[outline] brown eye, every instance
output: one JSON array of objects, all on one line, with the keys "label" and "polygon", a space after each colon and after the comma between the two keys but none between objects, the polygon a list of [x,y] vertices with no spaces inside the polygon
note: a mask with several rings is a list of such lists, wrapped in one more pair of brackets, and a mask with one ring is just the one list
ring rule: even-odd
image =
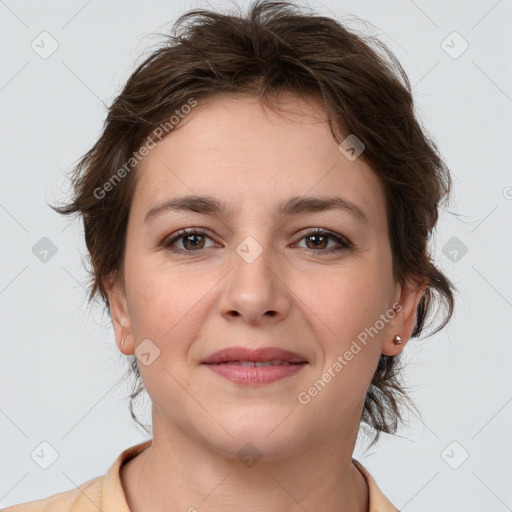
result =
[{"label": "brown eye", "polygon": [[[206,235],[204,230],[197,229],[191,230],[184,229],[173,235],[165,239],[161,246],[168,248],[172,247],[179,251],[192,252],[200,249],[209,248],[205,247],[206,239],[212,239]],[[182,246],[173,247],[177,242]]]},{"label": "brown eye", "polygon": [[[350,248],[352,245],[349,241],[340,235],[322,229],[318,229],[305,234],[300,240],[305,240],[306,248],[321,252],[328,253],[332,251],[337,251]],[[328,248],[330,242],[334,242],[336,246]]]},{"label": "brown eye", "polygon": [[[323,235],[319,235],[315,234],[316,235],[309,235],[305,237],[306,241],[306,245],[308,245],[308,248],[313,249],[324,249],[328,246],[329,237]],[[310,242],[309,244],[307,243]]]}]

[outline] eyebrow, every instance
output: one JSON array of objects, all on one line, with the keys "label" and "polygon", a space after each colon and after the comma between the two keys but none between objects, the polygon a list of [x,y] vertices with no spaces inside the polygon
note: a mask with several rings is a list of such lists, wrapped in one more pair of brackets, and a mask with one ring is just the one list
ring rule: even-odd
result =
[{"label": "eyebrow", "polygon": [[[296,196],[277,206],[274,212],[274,216],[286,216],[317,212],[336,209],[344,211],[350,214],[357,220],[363,224],[369,224],[368,218],[362,209],[356,205],[340,197],[302,197]],[[227,207],[226,203],[209,196],[205,196],[187,195],[166,200],[163,202],[152,207],[146,214],[143,221],[147,222],[151,219],[167,211],[186,212],[194,212],[204,214],[209,214],[234,216],[234,212]]]}]

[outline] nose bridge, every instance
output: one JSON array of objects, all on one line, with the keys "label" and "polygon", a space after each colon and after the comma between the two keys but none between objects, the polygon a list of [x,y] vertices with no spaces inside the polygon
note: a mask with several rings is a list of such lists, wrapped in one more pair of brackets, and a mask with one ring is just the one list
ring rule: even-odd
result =
[{"label": "nose bridge", "polygon": [[251,323],[257,322],[266,317],[284,315],[289,307],[285,291],[280,281],[277,277],[279,265],[278,256],[273,250],[271,241],[269,236],[257,235],[255,236],[248,236],[235,247],[231,256],[232,270],[227,277],[228,281],[224,291],[221,307],[223,314],[233,316],[241,316]]},{"label": "nose bridge", "polygon": [[244,296],[248,298],[252,297],[261,301],[263,297],[271,294],[273,286],[274,277],[271,271],[272,259],[272,249],[270,246],[270,241],[268,237],[257,236],[261,243],[252,236],[248,236],[236,247],[232,257],[232,261],[234,268],[232,274],[232,290],[236,290]]}]

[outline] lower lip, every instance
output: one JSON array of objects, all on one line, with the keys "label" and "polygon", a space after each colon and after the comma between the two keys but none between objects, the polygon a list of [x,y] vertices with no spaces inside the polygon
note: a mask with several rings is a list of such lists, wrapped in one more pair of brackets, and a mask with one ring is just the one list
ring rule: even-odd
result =
[{"label": "lower lip", "polygon": [[294,375],[302,369],[308,363],[292,363],[288,365],[280,365],[261,367],[247,367],[235,366],[221,363],[219,364],[205,364],[208,368],[219,375],[239,384],[252,385],[256,385],[270,383]]}]

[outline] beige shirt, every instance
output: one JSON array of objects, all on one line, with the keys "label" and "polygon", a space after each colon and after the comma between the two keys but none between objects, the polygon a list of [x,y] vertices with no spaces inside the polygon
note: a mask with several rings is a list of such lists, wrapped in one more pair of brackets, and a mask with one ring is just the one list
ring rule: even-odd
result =
[{"label": "beige shirt", "polygon": [[[100,476],[87,481],[78,488],[52,495],[47,498],[20,504],[5,508],[0,512],[98,512],[98,508],[103,512],[130,512],[126,500],[120,477],[120,469],[122,465],[132,459],[151,444],[151,439],[126,449],[118,457],[109,469],[106,475]],[[384,495],[366,469],[357,461],[353,459],[354,464],[364,477],[368,485],[370,498],[369,512],[399,512]]]}]

